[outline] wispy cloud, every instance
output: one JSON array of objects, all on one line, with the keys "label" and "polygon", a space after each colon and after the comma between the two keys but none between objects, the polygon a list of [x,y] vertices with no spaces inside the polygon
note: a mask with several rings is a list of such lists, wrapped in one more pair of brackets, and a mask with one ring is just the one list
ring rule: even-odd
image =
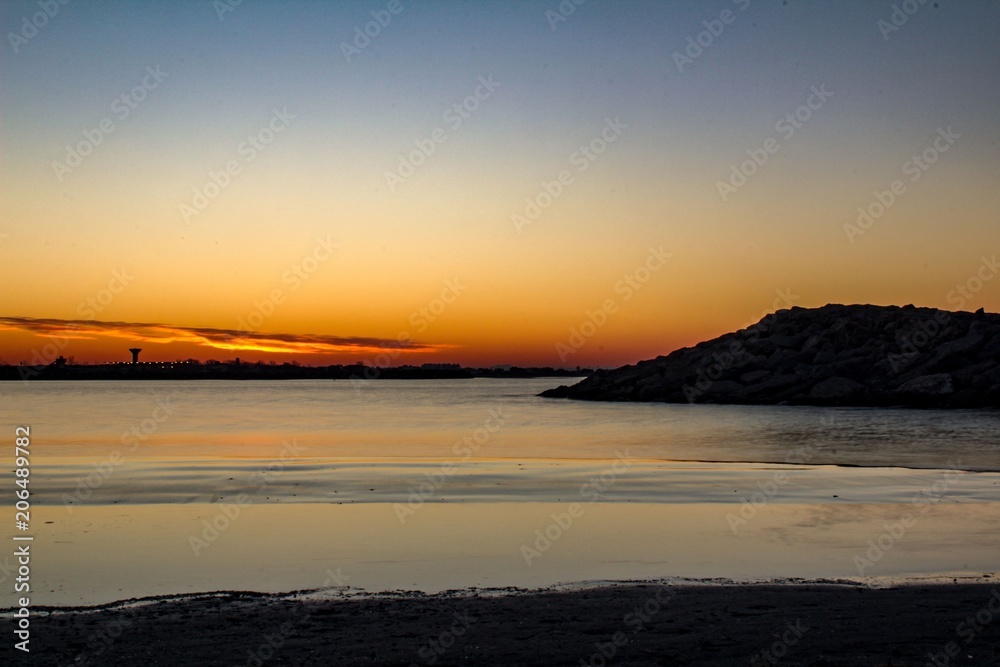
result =
[{"label": "wispy cloud", "polygon": [[92,339],[108,336],[150,343],[166,343],[181,342],[225,350],[248,350],[264,352],[326,354],[350,352],[375,352],[391,348],[406,353],[427,353],[455,347],[451,345],[414,342],[401,344],[394,340],[368,337],[345,337],[332,335],[254,332],[204,327],[189,327],[164,324],[16,317],[0,317],[0,330],[27,331],[41,336],[75,339]]}]

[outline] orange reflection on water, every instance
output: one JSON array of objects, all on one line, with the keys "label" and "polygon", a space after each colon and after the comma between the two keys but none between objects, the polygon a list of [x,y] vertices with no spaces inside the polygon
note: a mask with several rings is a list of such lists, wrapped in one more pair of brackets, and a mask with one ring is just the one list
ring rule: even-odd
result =
[{"label": "orange reflection on water", "polygon": [[[737,504],[662,505],[614,503],[588,505],[567,523],[568,503],[481,503],[428,505],[402,523],[390,503],[345,505],[295,504],[251,504],[236,508],[215,504],[82,507],[70,513],[58,506],[40,511],[33,553],[44,581],[33,594],[34,604],[78,605],[105,602],[137,596],[225,590],[286,591],[319,588],[330,583],[328,571],[341,572],[346,585],[370,591],[402,589],[432,591],[467,587],[542,586],[581,581],[674,578],[730,578],[739,580],[858,577],[854,556],[864,554],[890,523],[913,509],[909,504],[769,505],[735,534],[726,517],[740,508]],[[994,572],[1000,541],[1000,511],[995,503],[932,506],[864,575],[902,577]],[[5,593],[0,605],[11,606],[10,593]]]}]

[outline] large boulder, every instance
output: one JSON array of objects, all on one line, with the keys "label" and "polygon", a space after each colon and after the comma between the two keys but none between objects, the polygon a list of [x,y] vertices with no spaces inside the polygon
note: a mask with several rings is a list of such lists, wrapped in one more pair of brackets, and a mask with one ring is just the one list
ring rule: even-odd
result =
[{"label": "large boulder", "polygon": [[951,375],[944,373],[920,376],[909,380],[905,382],[898,387],[898,391],[902,394],[916,395],[922,397],[939,397],[948,395],[954,393],[954,388]]},{"label": "large boulder", "polygon": [[955,312],[929,308],[832,304],[817,309],[794,308],[770,314],[753,326],[666,355],[614,370],[601,371],[575,385],[544,392],[542,396],[594,400],[835,405],[941,407],[1000,407],[1000,315],[982,312]]},{"label": "large boulder", "polygon": [[812,387],[808,397],[819,402],[848,403],[863,397],[867,394],[867,387],[852,379],[840,376],[835,376],[824,379]]}]

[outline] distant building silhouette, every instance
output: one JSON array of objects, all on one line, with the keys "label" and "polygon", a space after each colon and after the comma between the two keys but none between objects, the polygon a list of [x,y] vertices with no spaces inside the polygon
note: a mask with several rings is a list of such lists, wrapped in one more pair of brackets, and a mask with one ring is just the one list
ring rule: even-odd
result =
[{"label": "distant building silhouette", "polygon": [[138,361],[138,356],[142,349],[140,348],[130,348],[129,350],[132,355],[132,363],[137,365]]}]

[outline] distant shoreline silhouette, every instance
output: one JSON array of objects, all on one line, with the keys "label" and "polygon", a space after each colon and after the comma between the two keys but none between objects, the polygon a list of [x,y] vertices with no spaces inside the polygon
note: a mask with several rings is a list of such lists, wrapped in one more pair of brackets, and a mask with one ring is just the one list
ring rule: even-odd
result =
[{"label": "distant shoreline silhouette", "polygon": [[358,364],[347,365],[307,366],[290,363],[276,364],[260,362],[249,363],[238,360],[223,362],[199,362],[194,360],[170,362],[123,362],[107,364],[81,365],[69,364],[61,357],[49,365],[0,365],[0,381],[96,380],[265,380],[323,379],[342,380],[409,379],[469,379],[479,377],[503,378],[564,377],[580,377],[589,375],[595,371],[589,368],[563,369],[548,367],[518,367],[514,366],[464,367],[458,364],[441,364],[405,365],[393,367],[377,367]]}]

